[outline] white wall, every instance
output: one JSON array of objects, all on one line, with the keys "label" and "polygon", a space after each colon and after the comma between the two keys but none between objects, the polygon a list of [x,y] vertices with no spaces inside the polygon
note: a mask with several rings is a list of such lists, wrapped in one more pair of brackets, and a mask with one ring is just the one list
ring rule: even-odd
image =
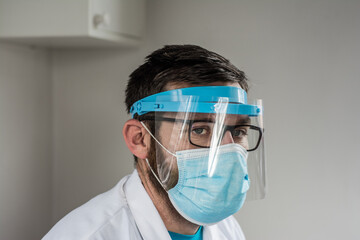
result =
[{"label": "white wall", "polygon": [[51,94],[50,61],[49,54],[45,51],[21,46],[17,46],[6,43],[0,43],[0,239],[4,240],[37,239],[44,235],[51,225],[51,124]]},{"label": "white wall", "polygon": [[192,43],[200,45],[224,55],[248,74],[252,82],[251,95],[264,98],[268,168],[269,194],[265,200],[248,202],[236,216],[248,239],[354,239],[360,238],[357,228],[360,221],[359,152],[360,115],[359,111],[360,41],[360,2],[355,0],[338,1],[334,0],[281,0],[245,1],[185,0],[181,1],[153,0],[148,2],[147,33],[143,46],[137,50],[54,51],[53,79],[54,103],[54,133],[53,218],[54,222],[73,209],[97,194],[107,190],[132,169],[132,157],[125,147],[121,134],[122,125],[128,118],[125,113],[123,102],[127,77],[143,60],[148,53],[166,44]]},{"label": "white wall", "polygon": [[92,197],[112,187],[123,176],[132,172],[133,168],[132,156],[128,151],[122,137],[122,125],[128,119],[124,103],[124,89],[130,69],[134,69],[142,60],[143,55],[136,57],[136,50],[126,51],[105,50],[101,51],[96,50],[72,51],[58,51],[54,55],[54,69],[53,73],[54,89],[54,149],[53,202],[53,218],[55,222],[70,210],[88,200]]}]

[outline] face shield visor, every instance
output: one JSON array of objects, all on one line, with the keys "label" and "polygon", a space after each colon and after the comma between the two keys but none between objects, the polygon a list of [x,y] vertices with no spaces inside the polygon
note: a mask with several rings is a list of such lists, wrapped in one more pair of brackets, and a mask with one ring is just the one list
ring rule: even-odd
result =
[{"label": "face shield visor", "polygon": [[245,199],[262,199],[265,195],[265,162],[263,128],[263,111],[262,102],[259,100],[251,104],[247,102],[246,92],[241,88],[226,86],[206,86],[177,89],[168,91],[149,96],[135,103],[131,109],[132,116],[138,114],[141,121],[153,126],[155,131],[152,132],[148,129],[155,141],[151,154],[154,158],[155,164],[152,170],[157,179],[168,193],[171,201],[176,209],[186,218],[192,222],[204,225],[217,222],[231,215],[240,209]]}]

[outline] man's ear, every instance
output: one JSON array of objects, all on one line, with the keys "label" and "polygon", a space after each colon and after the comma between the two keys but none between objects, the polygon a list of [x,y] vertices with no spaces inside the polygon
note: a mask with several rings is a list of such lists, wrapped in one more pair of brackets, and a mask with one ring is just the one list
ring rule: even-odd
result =
[{"label": "man's ear", "polygon": [[138,120],[134,119],[129,119],[125,124],[123,128],[123,135],[127,146],[132,153],[137,157],[141,159],[144,159],[148,157],[148,153],[150,149],[151,136]]}]

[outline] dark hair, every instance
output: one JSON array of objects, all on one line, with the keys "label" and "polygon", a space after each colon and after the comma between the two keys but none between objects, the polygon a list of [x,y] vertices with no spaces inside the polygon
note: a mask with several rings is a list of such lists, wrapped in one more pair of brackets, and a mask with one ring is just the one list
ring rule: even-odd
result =
[{"label": "dark hair", "polygon": [[[131,73],[126,90],[126,96],[125,103],[129,114],[131,106],[137,101],[148,96],[167,90],[166,87],[171,83],[186,83],[190,85],[206,85],[215,82],[237,82],[247,93],[248,89],[248,85],[246,75],[233,65],[228,60],[216,53],[207,50],[201,47],[194,45],[168,45],[155,51],[145,58],[145,63],[138,67],[135,71]],[[155,122],[145,123],[153,134],[155,130]],[[137,162],[137,158],[134,154],[135,166]],[[155,141],[151,140],[151,145],[155,145]],[[134,118],[139,119],[136,113]],[[145,113],[142,117],[149,115]],[[156,171],[156,166],[153,166]],[[156,163],[149,163],[153,165]]]},{"label": "dark hair", "polygon": [[129,114],[132,105],[137,101],[143,98],[166,90],[166,86],[170,83],[186,83],[192,85],[206,85],[215,82],[238,82],[240,86],[246,91],[248,91],[247,79],[244,73],[234,66],[228,60],[216,53],[207,50],[201,47],[194,45],[167,45],[160,49],[155,51],[146,57],[145,63],[137,68],[130,76],[126,90],[126,98],[125,103]]}]

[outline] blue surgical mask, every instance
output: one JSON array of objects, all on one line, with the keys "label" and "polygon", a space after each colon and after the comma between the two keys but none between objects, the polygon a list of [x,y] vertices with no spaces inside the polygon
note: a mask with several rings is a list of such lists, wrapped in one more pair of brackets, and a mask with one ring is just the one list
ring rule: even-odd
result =
[{"label": "blue surgical mask", "polygon": [[[177,211],[186,219],[199,225],[210,225],[218,222],[230,216],[238,211],[243,205],[250,185],[247,168],[247,159],[248,153],[245,148],[238,144],[233,143],[224,145],[218,147],[194,149],[178,151],[174,154],[164,147],[151,133],[144,124],[143,125],[156,142],[166,151],[177,159],[178,175],[178,182],[174,187],[167,191],[171,202]],[[162,186],[162,183],[155,173],[146,159],[148,165],[153,174]]]},{"label": "blue surgical mask", "polygon": [[190,221],[200,225],[209,225],[220,221],[237,212],[243,206],[249,186],[246,158],[247,160],[247,151],[240,144],[228,144],[217,147],[215,153],[211,152],[209,148],[205,149],[195,149],[176,152],[177,162],[179,174],[178,182],[175,187],[169,190],[168,194],[172,203],[179,213],[185,218]]}]

